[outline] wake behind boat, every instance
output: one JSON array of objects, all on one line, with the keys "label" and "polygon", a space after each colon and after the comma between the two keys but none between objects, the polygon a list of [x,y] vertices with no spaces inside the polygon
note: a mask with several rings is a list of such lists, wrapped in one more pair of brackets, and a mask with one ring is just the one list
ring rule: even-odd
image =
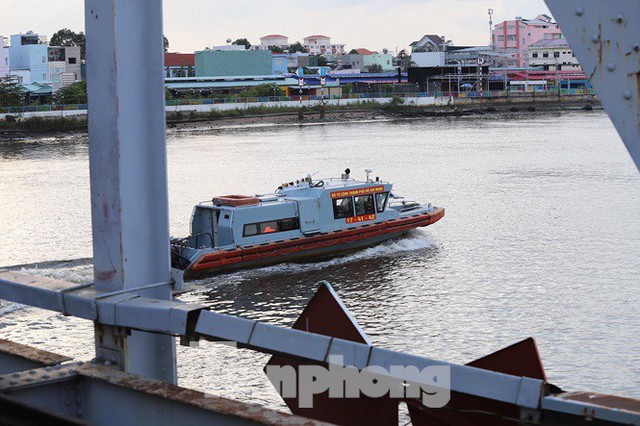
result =
[{"label": "wake behind boat", "polygon": [[366,170],[366,180],[360,181],[350,178],[350,169],[339,178],[313,180],[311,175],[297,181],[282,184],[273,194],[251,196],[231,195],[215,197],[211,201],[195,205],[191,221],[191,235],[185,238],[171,238],[172,267],[183,272],[186,279],[242,268],[263,266],[277,263],[315,259],[368,247],[405,234],[412,229],[433,224],[444,216],[444,208],[407,200],[392,194],[392,183],[370,179],[370,170]]}]

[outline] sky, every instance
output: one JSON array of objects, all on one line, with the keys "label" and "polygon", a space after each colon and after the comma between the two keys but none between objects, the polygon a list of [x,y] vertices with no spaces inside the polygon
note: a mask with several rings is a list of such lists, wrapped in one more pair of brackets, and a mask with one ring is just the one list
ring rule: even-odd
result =
[{"label": "sky", "polygon": [[[328,0],[314,2],[295,0],[237,0],[231,1],[209,0],[163,0],[164,32],[170,43],[170,51],[187,53],[212,46],[225,44],[226,39],[247,38],[253,44],[259,43],[259,37],[268,34],[282,34],[288,36],[290,44],[311,34],[323,34],[331,37],[332,43],[345,43],[348,50],[362,47],[379,51],[385,48],[392,52],[408,47],[410,43],[425,34],[444,35],[456,45],[486,45],[489,41],[488,7],[494,10],[493,21],[496,23],[519,16],[532,18],[541,13],[550,14],[543,0]],[[84,0],[0,0],[0,35],[6,36],[30,30],[50,36],[62,27],[84,32]]]}]

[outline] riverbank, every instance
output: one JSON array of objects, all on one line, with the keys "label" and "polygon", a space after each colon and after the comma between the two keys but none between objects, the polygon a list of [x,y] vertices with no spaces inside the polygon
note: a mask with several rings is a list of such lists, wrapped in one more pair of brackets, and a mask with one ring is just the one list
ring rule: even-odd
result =
[{"label": "riverbank", "polygon": [[[450,117],[474,115],[489,117],[494,114],[522,115],[537,111],[554,111],[584,109],[588,110],[601,108],[599,101],[593,96],[547,97],[483,98],[456,98],[452,104],[447,104],[448,99],[442,100],[437,105],[415,105],[411,101],[405,102],[401,97],[384,104],[372,101],[366,101],[353,104],[325,106],[323,115],[319,106],[307,107],[303,109],[303,119],[299,120],[299,108],[290,106],[257,106],[244,109],[235,109],[200,111],[195,110],[167,112],[167,128],[177,131],[249,126],[253,125],[340,122],[387,119],[431,117]],[[67,117],[16,117],[12,119],[0,121],[0,138],[12,139],[42,134],[87,133],[87,116],[69,116]]]}]

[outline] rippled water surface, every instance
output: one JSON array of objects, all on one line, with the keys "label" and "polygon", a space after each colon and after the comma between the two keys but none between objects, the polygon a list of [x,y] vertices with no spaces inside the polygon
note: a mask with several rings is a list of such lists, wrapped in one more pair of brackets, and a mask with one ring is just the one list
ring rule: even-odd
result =
[{"label": "rippled water surface", "polygon": [[[525,118],[469,118],[223,129],[170,134],[168,141],[170,218],[172,235],[186,235],[192,206],[217,194],[269,192],[279,184],[319,170],[318,176],[338,175],[346,166],[362,177],[365,167],[395,184],[395,193],[446,207],[446,218],[431,227],[412,232],[407,238],[320,263],[283,265],[234,273],[191,283],[180,299],[207,304],[216,310],[289,326],[313,294],[319,281],[328,279],[376,345],[456,362],[467,362],[529,336],[536,337],[550,381],[566,389],[585,389],[640,397],[640,259],[640,178],[605,113],[569,112],[559,114],[530,115]],[[79,282],[92,280],[87,142],[82,138],[71,137],[0,142],[0,265],[9,266],[48,262],[19,268],[38,274]],[[202,341],[199,348],[179,348],[180,384],[282,408],[282,404],[263,374],[264,355]],[[92,357],[92,326],[89,322],[0,302],[0,336],[84,359]]]}]

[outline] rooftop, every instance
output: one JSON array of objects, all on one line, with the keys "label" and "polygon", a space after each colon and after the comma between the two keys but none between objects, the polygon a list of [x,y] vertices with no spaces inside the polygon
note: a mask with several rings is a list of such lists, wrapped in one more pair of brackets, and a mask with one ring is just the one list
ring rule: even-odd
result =
[{"label": "rooftop", "polygon": [[271,34],[267,35],[260,37],[260,39],[269,38],[288,38],[287,36],[279,34]]},{"label": "rooftop", "polygon": [[565,47],[569,48],[570,47],[566,39],[562,38],[560,39],[542,39],[535,42],[530,45],[530,47],[536,48],[543,47]]}]

